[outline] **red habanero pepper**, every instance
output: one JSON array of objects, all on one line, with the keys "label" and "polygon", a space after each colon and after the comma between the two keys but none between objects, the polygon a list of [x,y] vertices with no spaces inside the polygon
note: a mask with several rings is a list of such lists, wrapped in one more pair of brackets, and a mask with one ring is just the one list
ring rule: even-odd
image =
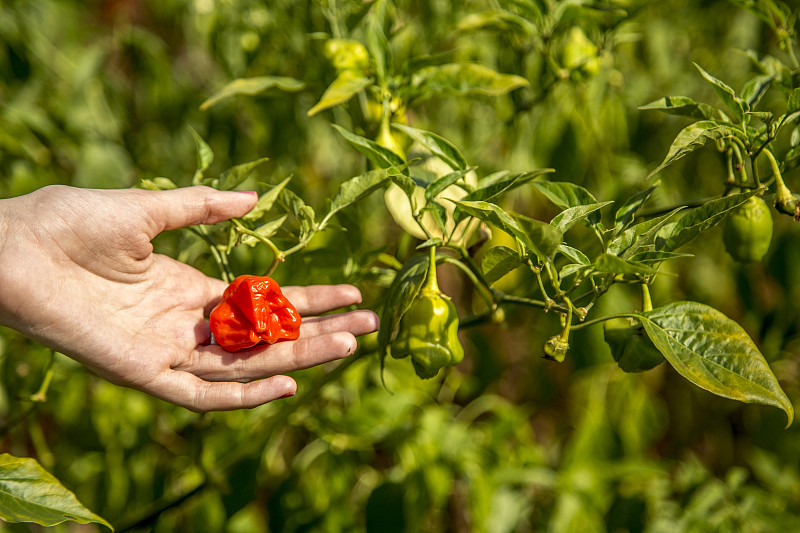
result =
[{"label": "red habanero pepper", "polygon": [[266,276],[243,275],[238,277],[225,289],[222,300],[210,313],[210,328],[218,345],[227,351],[232,352],[250,348],[262,342],[271,344],[283,340],[293,340],[298,338],[301,321],[300,315],[292,304],[283,294],[276,281]]}]

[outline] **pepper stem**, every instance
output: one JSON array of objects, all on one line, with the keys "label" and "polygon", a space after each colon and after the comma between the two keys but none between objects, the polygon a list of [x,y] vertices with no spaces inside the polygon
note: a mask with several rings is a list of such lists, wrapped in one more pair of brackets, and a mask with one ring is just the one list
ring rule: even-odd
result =
[{"label": "pepper stem", "polygon": [[647,283],[641,283],[642,297],[642,308],[643,312],[651,311],[653,309],[652,304],[651,295],[650,297],[649,287]]},{"label": "pepper stem", "polygon": [[429,247],[430,252],[429,266],[425,283],[422,290],[428,292],[439,292],[436,269],[436,247],[434,246]]}]

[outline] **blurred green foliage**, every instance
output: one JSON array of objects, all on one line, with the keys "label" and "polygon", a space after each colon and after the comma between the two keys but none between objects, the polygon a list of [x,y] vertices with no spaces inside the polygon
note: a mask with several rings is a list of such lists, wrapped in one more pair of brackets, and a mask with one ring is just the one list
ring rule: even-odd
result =
[{"label": "blurred green foliage", "polygon": [[[6,329],[0,336],[2,451],[35,457],[86,505],[121,530],[230,532],[303,531],[548,531],[559,532],[790,531],[800,528],[800,433],[778,410],[724,400],[691,386],[665,364],[643,375],[623,374],[613,362],[598,326],[573,333],[570,356],[562,366],[541,359],[541,346],[556,326],[554,317],[508,307],[504,321],[462,331],[466,360],[442,381],[420,382],[408,361],[387,360],[384,389],[372,338],[362,340],[362,358],[297,373],[299,396],[249,411],[198,415],[105,382],[63,356],[56,356],[46,402],[32,402],[51,361],[47,350]],[[188,186],[196,167],[192,126],[214,149],[213,172],[266,155],[271,160],[244,187],[294,176],[288,187],[313,207],[324,206],[343,180],[365,171],[365,162],[328,123],[374,137],[358,100],[306,117],[337,73],[322,52],[328,37],[349,38],[372,4],[354,0],[165,0],[51,0],[35,2],[0,1],[0,197],[17,196],[54,182],[89,187],[126,187],[161,175]],[[690,95],[698,101],[715,102],[715,95],[691,64],[696,62],[737,89],[755,73],[745,49],[784,58],[780,36],[743,1],[623,0],[597,6],[584,2],[396,0],[392,8],[391,44],[396,65],[431,54],[476,63],[527,79],[531,84],[502,97],[428,98],[407,111],[409,121],[452,140],[482,172],[554,167],[558,179],[587,187],[600,201],[626,199],[660,160],[685,121],[637,109],[664,95]],[[790,217],[776,217],[774,243],[763,263],[741,266],[725,255],[718,230],[689,248],[696,257],[669,264],[676,277],[662,276],[652,288],[654,301],[691,299],[717,307],[743,325],[763,351],[792,402],[800,400],[800,242]],[[366,307],[376,307],[388,273],[375,258],[387,241],[399,258],[409,256],[416,243],[395,225],[380,199],[371,197],[341,213],[339,222],[352,231],[323,233],[274,273],[281,283],[353,282],[364,291]],[[659,209],[716,195],[726,167],[715,150],[701,150],[666,169],[653,202]],[[256,96],[234,96],[200,112],[200,104],[234,78],[278,75],[304,81],[304,89],[290,92],[272,88]],[[174,232],[158,237],[157,248],[217,276],[216,267],[193,234]],[[522,188],[505,199],[516,210],[545,221],[555,213],[541,194]],[[238,273],[263,271],[273,259],[267,250],[238,247],[231,268]],[[462,310],[478,307],[458,273],[443,266],[441,284]],[[639,306],[636,293],[616,286],[601,304],[607,313]],[[567,9],[557,24],[525,6]],[[516,273],[507,284],[534,284],[530,274]],[[784,176],[790,187],[799,185],[796,168]],[[9,531],[37,530],[21,524],[0,526]],[[500,10],[515,16],[487,17]]]}]

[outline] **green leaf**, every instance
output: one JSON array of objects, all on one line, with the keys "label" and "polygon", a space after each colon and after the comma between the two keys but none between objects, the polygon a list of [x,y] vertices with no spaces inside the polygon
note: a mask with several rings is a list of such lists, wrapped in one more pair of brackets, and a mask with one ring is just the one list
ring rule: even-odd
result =
[{"label": "green leaf", "polygon": [[155,177],[157,178],[143,179],[141,180],[139,186],[140,188],[150,190],[169,190],[178,188],[176,184],[170,179],[165,177]]},{"label": "green leaf", "polygon": [[307,116],[312,116],[324,110],[346,102],[358,93],[372,84],[372,79],[354,71],[347,70],[340,73],[337,77],[328,87],[323,94],[318,102],[307,112]]},{"label": "green leaf", "polygon": [[245,220],[258,220],[267,212],[271,210],[275,202],[292,177],[290,175],[277,185],[273,186],[267,191],[261,195],[255,207],[249,212],[242,217]]},{"label": "green leaf", "polygon": [[467,167],[467,163],[464,157],[454,145],[445,139],[434,133],[400,124],[394,123],[391,126],[402,131],[425,147],[454,170],[465,170]]},{"label": "green leaf", "polygon": [[380,329],[378,335],[379,352],[383,361],[388,353],[389,345],[397,336],[401,319],[410,306],[423,284],[425,280],[430,260],[429,256],[427,252],[414,255],[406,262],[396,276],[385,297],[381,316]]},{"label": "green leaf", "polygon": [[685,116],[701,119],[711,119],[715,111],[712,106],[704,103],[699,103],[688,97],[682,96],[671,96],[662,98],[640,107],[639,110],[655,110],[674,115]]},{"label": "green leaf", "polygon": [[728,196],[707,202],[700,207],[694,209],[675,222],[667,225],[660,229],[657,236],[657,248],[662,251],[673,251],[689,242],[721,221],[729,211],[744,203],[748,199],[758,191],[747,192]]},{"label": "green leaf", "polygon": [[468,15],[459,21],[456,29],[463,32],[489,29],[504,32],[513,32],[523,36],[534,35],[538,32],[536,27],[524,18],[508,11],[492,10],[494,11],[485,11]]},{"label": "green leaf", "polygon": [[429,184],[425,189],[425,198],[428,202],[446,189],[468,174],[473,169],[469,168],[467,169],[453,172],[439,178]]},{"label": "green leaf", "polygon": [[503,95],[515,89],[528,86],[529,82],[524,78],[514,75],[502,74],[482,65],[469,63],[453,63],[422,68],[412,76],[412,86],[418,94],[425,97],[435,95],[447,95],[464,96],[477,95],[498,96]]},{"label": "green leaf", "polygon": [[5,453],[0,455],[0,519],[7,522],[32,522],[45,526],[53,526],[68,521],[73,521],[81,524],[94,523],[102,524],[113,531],[113,527],[107,521],[93,513],[83,506],[72,492],[67,489],[53,476],[45,470],[34,458],[18,458]]},{"label": "green leaf", "polygon": [[700,148],[710,141],[720,139],[729,131],[728,127],[715,121],[706,120],[696,122],[688,126],[679,132],[670,147],[667,154],[661,164],[648,175],[648,179],[675,162],[697,149]]},{"label": "green leaf", "polygon": [[212,163],[214,158],[214,154],[210,147],[193,128],[189,127],[189,129],[195,141],[197,152],[197,168],[193,178],[193,184],[198,185],[202,183],[204,173]]},{"label": "green leaf", "polygon": [[729,86],[720,80],[716,78],[701,68],[698,64],[694,63],[694,65],[699,71],[705,80],[710,83],[718,96],[733,114],[736,119],[741,123],[744,119],[744,114],[747,110],[744,101],[736,95],[734,90]]},{"label": "green leaf", "polygon": [[331,204],[330,209],[324,220],[328,220],[335,213],[357,202],[385,184],[389,179],[389,172],[385,169],[376,169],[352,178],[342,183]]},{"label": "green leaf", "polygon": [[[258,227],[253,231],[263,238],[270,238],[278,231],[288,217],[288,215],[284,215],[276,219],[268,222]],[[241,243],[253,247],[262,241],[251,235],[243,235]]]},{"label": "green leaf", "polygon": [[608,205],[613,204],[613,201],[609,201],[586,205],[577,206],[566,209],[557,215],[551,220],[550,224],[558,229],[562,232],[566,232],[576,224],[588,218],[593,213]]},{"label": "green leaf", "polygon": [[683,207],[679,207],[665,215],[637,224],[625,230],[612,240],[608,247],[608,252],[625,258],[629,258],[635,253],[644,247],[651,246],[655,243],[657,233],[662,227],[668,223],[670,219],[683,209]]},{"label": "green leaf", "polygon": [[583,205],[590,205],[598,202],[593,195],[583,187],[567,182],[534,181],[532,184],[552,202],[561,209]]},{"label": "green leaf", "polygon": [[397,167],[404,167],[405,161],[397,154],[371,140],[353,133],[333,123],[333,127],[349,142],[360,152],[364,155],[378,168]]},{"label": "green leaf", "polygon": [[597,272],[616,274],[643,275],[650,275],[657,274],[658,270],[652,268],[644,264],[627,261],[612,254],[606,253],[599,256],[594,263],[594,267]]},{"label": "green leaf", "polygon": [[757,403],[773,406],[783,410],[788,416],[787,428],[792,422],[794,415],[793,407],[758,348],[741,326],[714,308],[695,302],[676,302],[640,314],[644,329],[650,339],[671,365],[684,377],[696,385],[720,396],[749,403]]},{"label": "green leaf", "polygon": [[503,246],[497,246],[489,249],[485,254],[481,263],[481,269],[484,277],[490,285],[503,277],[512,271],[523,265],[516,250]]},{"label": "green leaf", "polygon": [[800,88],[794,88],[788,100],[786,114],[789,115],[796,112],[800,111]]},{"label": "green leaf", "polygon": [[222,100],[237,95],[256,95],[272,88],[276,88],[288,92],[295,92],[301,90],[305,87],[305,83],[299,80],[289,77],[267,76],[259,76],[261,77],[243,78],[235,79],[227,84],[220,90],[203,102],[200,106],[200,111],[205,111]]},{"label": "green leaf", "polygon": [[769,88],[775,79],[775,76],[769,75],[760,75],[753,78],[746,83],[742,91],[742,97],[751,109],[755,107]]},{"label": "green leaf", "polygon": [[659,251],[652,250],[648,251],[638,252],[630,257],[630,261],[642,263],[659,263],[668,260],[689,257],[693,257],[693,254]]},{"label": "green leaf", "polygon": [[222,190],[229,190],[233,189],[249,178],[254,170],[263,163],[270,159],[265,157],[253,161],[235,166],[225,170],[220,174],[218,188]]},{"label": "green leaf", "polygon": [[559,229],[547,223],[524,216],[515,212],[512,216],[525,236],[522,240],[537,256],[541,260],[546,258],[552,260],[562,243],[563,236],[563,232]]},{"label": "green leaf", "polygon": [[635,194],[624,203],[616,212],[615,217],[614,235],[618,235],[622,231],[626,229],[633,223],[636,213],[649,198],[661,183],[659,181],[652,186]]},{"label": "green leaf", "polygon": [[496,173],[481,180],[477,189],[463,199],[469,201],[475,200],[486,201],[490,201],[512,190],[532,181],[539,176],[554,172],[554,169],[540,169],[511,175],[510,173],[503,171]]}]

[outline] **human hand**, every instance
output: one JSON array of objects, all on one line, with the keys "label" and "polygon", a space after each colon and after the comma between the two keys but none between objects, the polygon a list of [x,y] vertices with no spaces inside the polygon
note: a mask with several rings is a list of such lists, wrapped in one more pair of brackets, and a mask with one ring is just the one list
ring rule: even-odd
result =
[{"label": "human hand", "polygon": [[254,193],[223,192],[201,186],[168,191],[78,189],[64,186],[49,186],[22,197],[0,200],[0,322],[53,349],[70,356],[113,383],[131,387],[195,411],[226,410],[252,407],[296,393],[295,380],[282,374],[352,355],[357,345],[355,337],[378,329],[378,318],[372,311],[360,310],[319,317],[306,317],[361,302],[360,291],[351,285],[288,287],[282,289],[304,318],[299,338],[231,354],[210,343],[209,323],[204,319],[221,297],[226,284],[167,256],[153,253],[151,239],[164,230],[199,224],[211,224],[246,214],[258,201]]}]

